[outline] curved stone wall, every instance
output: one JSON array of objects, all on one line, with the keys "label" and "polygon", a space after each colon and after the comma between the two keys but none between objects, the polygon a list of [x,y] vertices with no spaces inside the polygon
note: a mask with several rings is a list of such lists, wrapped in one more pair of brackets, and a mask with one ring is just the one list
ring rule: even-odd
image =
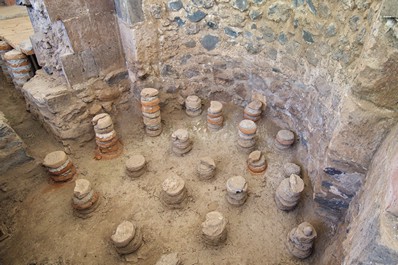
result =
[{"label": "curved stone wall", "polygon": [[[217,98],[245,106],[254,94],[259,93],[267,97],[269,107],[267,112],[280,126],[293,129],[299,137],[303,161],[314,186],[314,198],[320,205],[319,212],[335,221],[343,214],[362,183],[370,161],[383,138],[397,119],[397,91],[395,85],[396,50],[395,23],[390,30],[386,30],[387,19],[380,14],[382,1],[352,0],[322,2],[313,0],[275,1],[247,0],[169,0],[166,4],[160,1],[146,0],[142,5],[145,19],[135,20],[119,16],[119,25],[131,80],[136,92],[147,85],[161,88],[163,92],[182,98],[194,93],[205,98]],[[134,14],[133,10],[122,14]]]}]

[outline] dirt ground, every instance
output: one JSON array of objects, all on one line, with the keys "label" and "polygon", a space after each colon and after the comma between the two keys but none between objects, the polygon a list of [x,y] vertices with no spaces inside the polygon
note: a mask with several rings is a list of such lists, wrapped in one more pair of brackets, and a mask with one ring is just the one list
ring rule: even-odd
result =
[{"label": "dirt ground", "polygon": [[[23,100],[4,83],[1,87],[0,107],[14,128],[28,146],[28,150],[35,160],[12,170],[0,176],[0,220],[9,233],[9,238],[0,243],[0,264],[154,264],[163,253],[178,252],[184,264],[222,265],[291,264],[317,264],[317,256],[321,255],[328,242],[329,230],[313,212],[312,192],[308,176],[303,176],[306,184],[305,191],[298,206],[294,211],[287,213],[277,210],[274,201],[274,192],[283,178],[282,169],[283,164],[290,161],[297,162],[295,148],[288,151],[279,151],[273,147],[273,140],[278,129],[265,115],[258,125],[258,146],[267,156],[268,168],[264,176],[252,176],[246,170],[247,154],[242,153],[236,148],[237,124],[242,118],[242,108],[226,104],[225,111],[226,124],[222,130],[215,133],[207,131],[205,111],[200,117],[191,118],[171,103],[162,108],[163,132],[159,137],[152,138],[145,135],[138,101],[133,101],[128,109],[113,115],[117,133],[121,137],[124,147],[123,155],[113,160],[103,161],[94,160],[94,140],[83,145],[72,143],[70,147],[72,159],[78,170],[78,178],[87,178],[101,195],[101,204],[93,216],[85,220],[75,217],[72,213],[71,200],[75,181],[63,184],[52,184],[39,164],[49,151],[63,150],[63,146],[40,126],[25,109]],[[288,232],[302,221],[310,221],[318,231],[314,255],[302,262],[290,256],[285,245]],[[143,231],[144,245],[126,260],[117,255],[110,242],[110,237],[118,224],[124,220],[134,221]],[[200,226],[208,211],[219,210],[228,220],[228,239],[224,245],[217,247],[205,246],[200,238]],[[165,208],[158,199],[162,181],[171,174],[177,174],[184,179],[189,193],[188,204],[184,209],[172,210]],[[228,177],[242,175],[247,179],[249,186],[249,198],[242,207],[231,207],[225,200],[225,184]],[[193,150],[183,158],[173,155],[170,150],[170,134],[178,128],[187,128],[194,142]],[[135,181],[126,177],[124,171],[124,161],[133,154],[143,154],[148,161],[148,172]],[[217,176],[211,181],[200,181],[194,172],[200,156],[211,156],[216,160]]]}]

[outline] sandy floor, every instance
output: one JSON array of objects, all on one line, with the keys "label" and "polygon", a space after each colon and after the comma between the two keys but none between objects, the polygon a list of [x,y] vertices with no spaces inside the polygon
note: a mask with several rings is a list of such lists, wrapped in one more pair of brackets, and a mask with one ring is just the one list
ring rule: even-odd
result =
[{"label": "sandy floor", "polygon": [[[101,205],[90,219],[83,220],[73,216],[71,204],[74,182],[63,184],[52,184],[39,164],[47,152],[64,148],[43,130],[24,110],[23,101],[7,92],[0,102],[0,111],[4,112],[15,129],[26,142],[35,161],[12,170],[0,177],[0,197],[1,221],[10,232],[10,237],[0,244],[0,264],[154,264],[163,253],[178,252],[184,264],[223,264],[239,265],[268,264],[316,264],[316,256],[321,255],[327,236],[324,226],[312,211],[311,189],[308,178],[304,175],[306,187],[299,206],[292,212],[286,213],[278,210],[273,201],[274,192],[283,177],[281,167],[285,162],[296,161],[294,148],[289,151],[278,151],[273,146],[273,140],[278,128],[264,117],[259,123],[259,149],[265,152],[269,166],[264,176],[252,176],[246,172],[246,155],[236,148],[237,124],[242,118],[242,108],[226,105],[226,125],[220,132],[212,133],[207,131],[205,113],[196,118],[190,118],[170,104],[161,109],[165,129],[160,137],[153,138],[145,136],[137,101],[128,110],[119,112],[114,119],[117,131],[124,145],[124,154],[117,159],[106,161],[93,160],[95,144],[94,140],[82,146],[71,144],[71,157],[78,170],[78,178],[87,178],[101,194]],[[304,220],[311,222],[319,230],[315,255],[304,261],[291,258],[284,244],[289,231]],[[124,220],[134,221],[142,229],[145,243],[136,254],[128,256],[128,262],[118,256],[108,240],[118,224]],[[227,242],[221,247],[208,247],[200,241],[200,226],[207,212],[218,209],[229,221]],[[172,210],[165,208],[158,199],[162,180],[174,173],[185,179],[190,201],[184,209]],[[249,198],[242,207],[232,207],[225,200],[225,181],[233,175],[243,175],[249,183]],[[193,150],[183,158],[173,155],[170,150],[170,134],[179,127],[188,129],[194,142]],[[132,154],[143,154],[148,160],[148,172],[136,180],[129,179],[124,172],[124,161]],[[195,174],[198,157],[209,155],[216,160],[217,174],[214,180],[207,182],[200,181]]]}]

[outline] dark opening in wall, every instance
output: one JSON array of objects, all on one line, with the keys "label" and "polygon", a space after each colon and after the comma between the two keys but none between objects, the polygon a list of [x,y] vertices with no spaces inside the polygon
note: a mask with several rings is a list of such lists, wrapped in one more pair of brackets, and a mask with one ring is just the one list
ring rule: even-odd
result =
[{"label": "dark opening in wall", "polygon": [[138,22],[144,21],[144,15],[142,7],[142,0],[115,0],[115,4],[117,16],[122,20],[127,23],[127,24],[132,25]]}]

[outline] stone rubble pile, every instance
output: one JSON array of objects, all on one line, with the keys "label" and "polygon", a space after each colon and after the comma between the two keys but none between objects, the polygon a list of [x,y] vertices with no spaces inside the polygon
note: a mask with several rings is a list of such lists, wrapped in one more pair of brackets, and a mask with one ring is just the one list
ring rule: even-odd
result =
[{"label": "stone rubble pile", "polygon": [[254,100],[251,102],[245,107],[244,112],[243,118],[249,120],[256,122],[259,120],[260,120],[262,112],[262,102],[258,100]]},{"label": "stone rubble pile", "polygon": [[77,179],[75,185],[72,201],[72,205],[74,212],[75,216],[85,219],[92,216],[90,215],[98,208],[99,204],[100,194],[92,189],[91,183],[85,179]]},{"label": "stone rubble pile", "polygon": [[311,224],[307,222],[302,222],[297,228],[293,228],[289,234],[288,237],[287,247],[290,253],[297,258],[304,259],[311,255],[313,248],[314,241],[317,236],[316,230]]},{"label": "stone rubble pile", "polygon": [[94,127],[95,134],[97,147],[96,152],[97,157],[108,159],[114,158],[120,155],[122,151],[122,147],[120,143],[119,139],[117,135],[111,118],[109,114],[105,113],[102,113],[95,116],[92,120],[92,124]]},{"label": "stone rubble pile", "polygon": [[226,241],[227,237],[227,220],[221,213],[216,211],[213,211],[206,214],[206,218],[204,222],[202,224],[202,236],[203,240],[206,244],[215,246],[220,244]]},{"label": "stone rubble pile", "polygon": [[180,177],[176,175],[173,175],[173,176],[166,178],[162,184],[162,190],[160,198],[164,205],[165,205],[172,208],[181,208],[183,203],[187,196],[187,191],[185,185],[185,181]]},{"label": "stone rubble pile", "polygon": [[136,225],[128,221],[124,221],[118,225],[115,233],[111,236],[111,240],[116,250],[120,255],[124,255],[133,253],[139,249],[143,242],[142,232]]},{"label": "stone rubble pile", "polygon": [[292,174],[290,177],[283,180],[282,181],[276,190],[275,199],[276,206],[281,210],[285,211],[289,211],[294,209],[298,203],[300,196],[304,189],[304,183],[302,179],[298,175]]},{"label": "stone rubble pile", "polygon": [[234,205],[239,206],[244,204],[248,196],[248,185],[246,179],[241,176],[235,176],[228,179],[226,184],[227,192],[226,198],[228,202],[232,205]]},{"label": "stone rubble pile", "polygon": [[199,116],[202,112],[202,107],[201,100],[198,96],[194,95],[193,95],[186,97],[185,104],[186,110],[186,114],[191,117],[195,117]]},{"label": "stone rubble pile", "polygon": [[217,101],[211,101],[207,113],[207,125],[210,131],[216,131],[220,130],[223,126],[224,119],[223,114],[223,106],[221,102]]},{"label": "stone rubble pile", "polygon": [[32,66],[27,56],[21,52],[20,52],[16,50],[12,50],[7,52],[4,54],[4,60],[5,60],[10,74],[12,78],[12,80],[14,84],[17,89],[21,89],[26,82],[33,76],[33,73]]},{"label": "stone rubble pile", "polygon": [[126,175],[132,178],[137,178],[144,174],[146,171],[146,161],[144,156],[142,155],[132,155],[126,162]]},{"label": "stone rubble pile", "polygon": [[250,173],[255,175],[264,173],[267,167],[267,163],[264,155],[261,151],[257,150],[250,153],[247,162],[247,166]]},{"label": "stone rubble pile", "polygon": [[190,139],[188,131],[184,129],[178,129],[173,133],[171,137],[172,139],[172,149],[173,153],[179,156],[182,156],[192,150],[193,143]]},{"label": "stone rubble pile", "polygon": [[281,130],[276,134],[275,145],[276,147],[281,150],[286,149],[293,145],[294,144],[295,138],[294,133],[288,130]]},{"label": "stone rubble pile", "polygon": [[251,153],[254,149],[256,144],[256,138],[257,126],[254,121],[248,120],[243,120],[239,123],[238,130],[238,144],[239,148],[247,153]]},{"label": "stone rubble pile", "polygon": [[158,96],[159,92],[157,89],[151,88],[144,88],[141,92],[141,102],[143,118],[146,133],[150,136],[155,137],[160,135],[162,131],[161,116],[159,102],[160,104],[160,100]]},{"label": "stone rubble pile", "polygon": [[207,180],[211,179],[215,176],[216,166],[215,161],[210,157],[201,157],[200,160],[199,164],[197,168],[197,172],[199,179],[203,180]]},{"label": "stone rubble pile", "polygon": [[55,152],[48,153],[44,159],[43,164],[47,169],[49,173],[52,180],[56,182],[65,182],[71,180],[76,174],[76,169],[75,167],[67,155],[64,151],[55,151]]}]

